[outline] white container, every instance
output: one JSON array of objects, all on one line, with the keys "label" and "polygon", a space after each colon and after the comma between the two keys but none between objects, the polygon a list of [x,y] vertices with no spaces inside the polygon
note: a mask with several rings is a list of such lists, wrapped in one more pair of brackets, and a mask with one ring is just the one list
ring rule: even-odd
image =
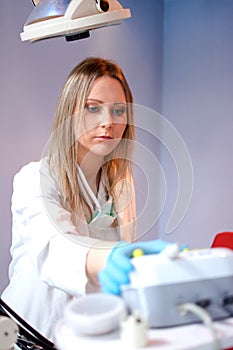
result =
[{"label": "white container", "polygon": [[118,328],[122,319],[127,315],[126,307],[124,301],[119,297],[112,295],[97,293],[93,294],[89,294],[78,299],[72,300],[67,306],[64,311],[64,315],[63,322],[72,330],[74,334],[81,335],[95,335],[104,334],[112,331]]}]

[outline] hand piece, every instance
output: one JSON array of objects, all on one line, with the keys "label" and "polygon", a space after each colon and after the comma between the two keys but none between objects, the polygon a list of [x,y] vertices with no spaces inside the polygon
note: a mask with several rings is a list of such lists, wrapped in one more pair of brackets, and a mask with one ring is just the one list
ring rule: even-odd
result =
[{"label": "hand piece", "polygon": [[129,283],[129,272],[135,268],[131,262],[133,252],[137,249],[142,250],[143,254],[155,254],[159,253],[166,247],[171,244],[171,243],[158,239],[159,240],[154,240],[132,243],[130,243],[123,241],[118,242],[110,254],[107,260],[106,267],[100,271],[98,276],[103,292],[108,293],[119,295],[121,292],[121,285]]}]

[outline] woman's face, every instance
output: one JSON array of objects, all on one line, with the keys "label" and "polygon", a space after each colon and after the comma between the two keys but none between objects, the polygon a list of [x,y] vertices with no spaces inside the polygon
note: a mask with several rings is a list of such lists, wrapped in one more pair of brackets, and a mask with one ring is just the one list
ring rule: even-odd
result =
[{"label": "woman's face", "polygon": [[[98,156],[103,157],[111,153],[115,147],[119,144],[127,124],[126,103],[125,93],[120,82],[113,78],[106,76],[99,78],[94,82],[91,90],[87,98],[83,118],[83,129],[82,133],[75,136],[78,138],[79,146],[79,162],[90,152]],[[75,109],[74,113],[78,115],[78,109]]]}]

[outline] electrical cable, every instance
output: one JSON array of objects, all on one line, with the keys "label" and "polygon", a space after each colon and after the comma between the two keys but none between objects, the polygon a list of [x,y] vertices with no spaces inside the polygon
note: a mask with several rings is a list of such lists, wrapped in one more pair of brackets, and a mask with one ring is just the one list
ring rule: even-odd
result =
[{"label": "electrical cable", "polygon": [[189,312],[195,313],[194,314],[199,317],[208,328],[210,331],[213,337],[213,350],[221,350],[221,348],[220,343],[213,325],[213,321],[209,314],[206,310],[199,306],[195,304],[191,303],[186,303],[178,305],[178,310],[181,315],[185,315]]},{"label": "electrical cable", "polygon": [[[30,345],[35,343],[35,348],[43,350],[56,350],[55,346],[54,345],[50,340],[46,338],[35,329],[32,327],[24,320],[17,314],[0,298],[0,315],[6,316],[11,318],[14,322],[15,321],[19,328],[20,334],[22,336],[18,336],[18,344],[16,343],[20,348],[20,349],[27,349],[28,350],[30,348],[31,350],[34,348]],[[26,342],[27,344],[26,348],[25,347]]]}]

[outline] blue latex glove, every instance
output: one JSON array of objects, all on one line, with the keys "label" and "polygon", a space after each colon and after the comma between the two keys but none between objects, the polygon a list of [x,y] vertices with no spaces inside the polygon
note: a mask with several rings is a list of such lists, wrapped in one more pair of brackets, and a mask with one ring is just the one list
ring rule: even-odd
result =
[{"label": "blue latex glove", "polygon": [[114,247],[107,260],[106,267],[100,271],[98,276],[103,292],[108,293],[119,295],[121,293],[120,286],[129,283],[129,272],[135,268],[131,262],[132,254],[135,249],[141,249],[143,252],[143,254],[155,254],[159,253],[166,247],[172,243],[157,239],[159,240],[144,241],[144,242],[129,243],[122,241],[118,242],[116,246]]}]

